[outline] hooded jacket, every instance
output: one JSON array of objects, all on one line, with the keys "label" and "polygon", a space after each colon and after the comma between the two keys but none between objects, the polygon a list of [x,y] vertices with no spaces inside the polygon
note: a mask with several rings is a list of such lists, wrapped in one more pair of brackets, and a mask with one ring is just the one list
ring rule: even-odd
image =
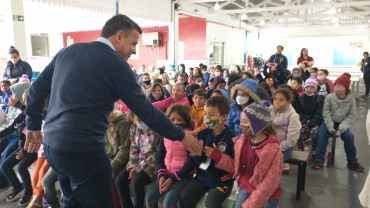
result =
[{"label": "hooded jacket", "polygon": [[320,126],[320,125],[322,121],[322,113],[324,101],[322,97],[318,95],[310,96],[312,97],[305,95],[307,94],[304,94],[298,98],[301,105],[301,108],[299,113],[301,124],[307,124],[309,128],[312,128],[316,126]]},{"label": "hooded jacket", "polygon": [[278,64],[277,68],[275,72],[268,72],[268,68],[267,64],[264,68],[263,73],[265,77],[265,80],[270,77],[274,78],[274,80],[278,80],[278,82],[274,81],[275,86],[276,90],[278,86],[282,84],[285,84],[285,80],[284,69],[279,65]]},{"label": "hooded jacket", "polygon": [[345,132],[349,128],[356,117],[356,102],[354,98],[350,95],[346,95],[348,96],[343,100],[339,99],[336,93],[327,96],[324,101],[323,114],[323,118],[329,132],[331,131],[335,131],[334,127],[334,123],[338,123],[340,124],[338,128],[341,132],[341,133]]},{"label": "hooded jacket", "polygon": [[105,147],[105,151],[107,155],[110,160],[113,172],[117,171],[120,168],[127,164],[129,159],[130,147],[130,124],[127,122],[125,113],[119,113],[113,120],[112,124],[113,126],[114,132],[110,132],[110,129],[108,129],[105,138],[106,142]]},{"label": "hooded jacket", "polygon": [[[257,86],[257,94],[260,98],[260,100],[265,100],[271,103],[271,98],[268,94],[265,89],[258,85]],[[229,99],[231,102],[232,98],[230,95],[231,95],[231,91],[232,87],[236,86],[237,85],[238,85],[246,79],[239,78],[241,79],[239,79],[235,81],[230,84],[227,91],[228,91]]]},{"label": "hooded jacket", "polygon": [[226,83],[226,82],[223,78],[219,76],[220,77],[215,77],[214,80],[213,85],[214,83],[213,87],[214,85],[214,89],[209,89],[207,92],[207,97],[208,99],[211,98],[214,90],[217,89],[217,87],[216,89],[217,84],[224,82]]},{"label": "hooded jacket", "polygon": [[283,69],[287,69],[288,63],[288,59],[287,61],[286,55],[285,57],[282,53],[278,54],[274,53],[276,54],[274,54],[269,58],[269,62],[272,63],[276,63],[280,65]]},{"label": "hooded jacket", "polygon": [[3,78],[3,79],[7,79],[20,78],[23,74],[27,74],[31,82],[32,75],[33,77],[33,72],[31,67],[27,62],[23,61],[20,59],[15,65],[10,61],[7,62],[7,65],[4,71]]},{"label": "hooded jacket", "polygon": [[234,86],[231,90],[231,93],[230,98],[231,96],[233,102],[230,107],[231,107],[230,111],[227,118],[227,126],[234,130],[239,136],[242,133],[240,129],[240,116],[241,110],[243,110],[240,105],[238,105],[236,101],[237,93],[238,90],[241,90],[245,92],[250,96],[248,97],[254,101],[248,101],[249,103],[254,102],[259,102],[260,98],[256,95],[257,89],[257,84],[254,79],[247,78],[249,79],[246,79],[239,85]]},{"label": "hooded jacket", "polygon": [[284,151],[294,146],[299,138],[300,134],[301,124],[299,119],[299,115],[295,112],[294,108],[290,105],[286,107],[286,109],[282,112],[278,112],[272,105],[271,108],[272,108],[271,115],[271,122],[275,129],[277,134],[277,137],[280,141],[280,147],[281,151]]},{"label": "hooded jacket", "polygon": [[[242,134],[241,136],[233,138],[234,143],[235,141],[234,150],[235,154],[234,159],[223,153],[221,157],[215,158],[216,167],[227,171],[233,174],[233,178],[236,178],[239,174],[238,185],[252,195],[242,204],[242,208],[252,208],[263,207],[270,198],[278,200],[281,194],[280,177],[281,179],[283,156],[280,149],[279,140],[274,136],[270,134],[266,140],[257,146],[256,146],[254,150],[252,148],[251,139],[247,138]],[[248,168],[241,168],[245,166]]]},{"label": "hooded jacket", "polygon": [[[226,171],[215,167],[215,161],[211,160],[210,164],[206,170],[201,169],[199,166],[207,160],[207,157],[204,152],[203,152],[201,157],[195,156],[193,158],[196,164],[197,173],[196,177],[198,178],[200,182],[206,185],[210,188],[220,187],[227,186],[233,186],[233,179],[222,180],[220,179],[230,174]],[[225,128],[220,134],[215,137],[213,134],[213,130],[208,128],[201,131],[197,136],[198,140],[202,140],[204,142],[204,146],[208,146],[213,148],[213,144],[216,144],[222,152],[232,158],[234,158],[234,144],[232,138],[236,136],[235,132],[231,129],[229,127],[225,127]]]},{"label": "hooded jacket", "polygon": [[3,104],[1,108],[3,112],[8,113],[8,108],[9,106],[7,104],[9,99],[12,95],[12,91],[10,89],[9,92],[5,93],[2,94],[1,99],[1,103]]},{"label": "hooded jacket", "polygon": [[203,106],[198,108],[195,107],[195,105],[193,105],[189,108],[191,116],[191,117],[195,122],[197,127],[196,128],[197,133],[198,133],[202,130],[206,128],[206,127],[203,120],[204,114],[204,108]]},{"label": "hooded jacket", "polygon": [[367,60],[362,59],[361,61],[362,63],[361,70],[360,68],[361,72],[363,72],[365,74],[370,74],[370,58],[367,58]]}]

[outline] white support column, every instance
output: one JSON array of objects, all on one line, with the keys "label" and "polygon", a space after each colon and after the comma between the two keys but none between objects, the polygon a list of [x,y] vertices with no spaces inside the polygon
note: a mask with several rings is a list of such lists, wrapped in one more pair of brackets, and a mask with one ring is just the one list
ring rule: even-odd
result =
[{"label": "white support column", "polygon": [[20,53],[22,60],[27,61],[28,59],[27,41],[27,37],[25,27],[25,22],[27,18],[27,17],[24,16],[23,1],[24,0],[5,0],[6,2],[6,7],[10,9],[6,10],[8,11],[5,15],[5,19],[9,21],[10,24],[8,24],[9,28],[9,32],[13,34],[11,36],[10,34],[9,47],[14,44],[14,46]]},{"label": "white support column", "polygon": [[169,26],[169,43],[168,41],[169,46],[168,56],[169,64],[175,66],[175,69],[177,69],[178,61],[178,44],[179,32],[179,28],[178,13],[175,9],[175,4],[177,3],[172,3],[172,7],[171,11],[172,21],[170,25]]}]

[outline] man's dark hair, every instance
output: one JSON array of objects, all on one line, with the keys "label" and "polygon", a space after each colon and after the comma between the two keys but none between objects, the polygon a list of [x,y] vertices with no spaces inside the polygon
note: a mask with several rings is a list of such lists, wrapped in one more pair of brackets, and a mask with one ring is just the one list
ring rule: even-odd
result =
[{"label": "man's dark hair", "polygon": [[194,81],[199,78],[201,78],[203,81],[203,78],[201,76],[197,75],[196,74],[193,78],[193,82]]},{"label": "man's dark hair", "polygon": [[198,89],[193,92],[193,96],[196,95],[200,96],[201,97],[207,98],[207,94],[205,90],[199,89]]},{"label": "man's dark hair", "polygon": [[284,47],[280,45],[278,45],[277,48],[280,47],[281,47],[282,50],[284,50]]},{"label": "man's dark hair", "polygon": [[128,17],[128,16],[120,14],[117,14],[107,21],[103,27],[101,33],[100,37],[108,38],[114,35],[119,31],[123,31],[125,37],[128,37],[131,33],[133,29],[137,30],[142,35],[142,31],[139,25]]},{"label": "man's dark hair", "polygon": [[202,69],[206,69],[207,71],[207,66],[205,65],[201,65],[200,67],[201,71]]},{"label": "man's dark hair", "polygon": [[230,110],[230,106],[229,102],[227,98],[223,96],[214,96],[207,100],[205,106],[210,107],[216,107],[219,111],[221,115],[226,115],[228,114]]}]

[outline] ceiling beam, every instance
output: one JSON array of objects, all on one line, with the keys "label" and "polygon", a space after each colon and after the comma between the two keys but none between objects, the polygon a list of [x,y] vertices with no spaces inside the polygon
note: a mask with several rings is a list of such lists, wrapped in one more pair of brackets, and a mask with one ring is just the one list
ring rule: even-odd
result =
[{"label": "ceiling beam", "polygon": [[[356,1],[351,2],[343,2],[323,3],[313,3],[298,5],[290,5],[274,7],[253,8],[239,9],[227,10],[223,10],[215,11],[210,9],[209,12],[212,13],[244,13],[242,12],[249,13],[257,12],[272,11],[283,11],[294,10],[298,10],[316,7],[323,8],[331,8],[353,6],[365,6],[370,5],[370,1]],[[255,6],[259,6],[261,4],[259,4]],[[286,2],[290,1],[291,0],[287,0]],[[194,0],[190,0],[188,1],[192,1]]]},{"label": "ceiling beam", "polygon": [[368,11],[359,12],[345,13],[338,13],[335,15],[322,14],[306,15],[286,15],[272,16],[268,15],[264,16],[248,16],[248,19],[253,19],[257,20],[273,18],[271,19],[277,19],[296,18],[301,18],[320,17],[324,18],[326,17],[335,16],[339,18],[345,16],[355,16],[353,15],[359,16],[363,16],[370,15],[370,10]]},{"label": "ceiling beam", "polygon": [[[305,21],[287,22],[273,22],[265,23],[262,27],[269,26],[277,26],[294,25],[300,25],[304,26],[304,24],[308,24],[308,25],[312,24],[317,25],[333,25],[335,24],[330,21],[321,21],[314,20],[310,21]],[[360,24],[365,24],[368,22],[365,20],[361,20],[355,18],[343,21],[341,21],[337,22],[340,24],[354,24],[351,22],[355,21],[359,23]],[[257,23],[253,24],[256,26],[261,26]]]}]

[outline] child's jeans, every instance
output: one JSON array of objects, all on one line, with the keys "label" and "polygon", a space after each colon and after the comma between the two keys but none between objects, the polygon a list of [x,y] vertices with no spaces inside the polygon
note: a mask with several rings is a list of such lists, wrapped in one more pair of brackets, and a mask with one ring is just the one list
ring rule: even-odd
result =
[{"label": "child's jeans", "polygon": [[[236,200],[233,208],[241,208],[243,203],[249,198],[251,194],[245,191],[244,189],[240,188],[239,187],[239,192],[236,198]],[[278,202],[278,200],[270,198],[262,208],[275,208],[277,206]]]},{"label": "child's jeans", "polygon": [[208,195],[206,200],[205,205],[208,208],[222,208],[222,204],[225,200],[230,194],[232,190],[233,186],[226,186],[226,189],[223,187],[210,188],[208,185],[206,185],[199,181],[197,177],[195,177],[184,187],[180,194],[180,203],[181,207],[186,208],[190,207],[194,208],[197,204],[202,198],[208,190]]},{"label": "child's jeans", "polygon": [[[177,202],[179,198],[180,193],[184,186],[189,182],[192,177],[192,175],[188,175],[190,176],[184,178],[177,182],[173,183],[169,190],[164,193],[165,195],[166,193],[163,203],[164,208],[176,208],[177,206]],[[154,183],[153,183],[149,192],[147,193],[146,198],[146,208],[158,208],[158,202],[161,196],[162,196],[159,192],[159,178],[157,178]]]},{"label": "child's jeans", "polygon": [[312,141],[312,149],[310,150],[314,151],[316,150],[317,140],[319,129],[319,128],[320,127],[316,126],[312,128],[301,128],[300,133],[300,137],[297,142],[298,144],[298,149],[304,150],[304,146],[303,143],[307,137],[308,138],[311,137]]},{"label": "child's jeans", "polygon": [[[115,184],[115,179],[112,179],[112,191],[114,203],[114,208],[120,208],[122,207],[120,201],[120,199],[118,193],[117,188]],[[122,168],[121,168],[115,171],[116,177],[120,174],[124,167]]]},{"label": "child's jeans", "polygon": [[47,202],[48,206],[51,208],[59,208],[60,206],[59,200],[57,196],[57,192],[56,189],[55,184],[58,180],[58,176],[56,172],[56,171],[51,168],[49,168],[42,181],[42,185],[44,192],[44,197]]},{"label": "child's jeans", "polygon": [[42,185],[42,181],[45,175],[50,167],[46,159],[41,157],[39,157],[36,162],[36,163],[32,177],[32,182],[33,194],[34,196],[43,197],[44,195],[44,191]]},{"label": "child's jeans", "polygon": [[[132,180],[128,179],[130,171],[129,170],[128,172],[126,168],[117,176],[116,181],[116,185],[119,195],[122,207],[126,208],[143,207],[144,207],[145,193],[145,186],[151,183],[152,183],[151,179],[148,174],[144,171],[138,172]],[[132,203],[130,193],[129,185],[131,185],[132,195],[134,199],[134,204]]]},{"label": "child's jeans", "polygon": [[[325,123],[323,121],[322,123],[319,130],[318,141],[316,151],[316,155],[315,157],[317,162],[324,163],[325,161],[325,156],[327,144],[330,137],[329,132]],[[342,132],[341,136],[340,136],[344,143],[344,147],[346,154],[348,163],[357,163],[356,150],[356,148],[354,144],[354,136],[348,128],[345,132]],[[337,130],[340,124],[336,123],[334,125],[334,129]]]},{"label": "child's jeans", "polygon": [[31,183],[31,177],[28,168],[31,164],[35,162],[37,158],[37,153],[26,153],[24,157],[20,160],[16,159],[16,153],[20,151],[20,148],[17,148],[13,153],[3,160],[0,166],[1,171],[13,188],[14,189],[19,189],[22,187],[22,183],[19,180],[13,169],[17,164],[17,171],[20,176],[23,183],[24,192],[28,193],[33,191]]},{"label": "child's jeans", "polygon": [[282,151],[283,157],[283,162],[284,162],[292,157],[293,149],[292,147],[284,151]]}]

